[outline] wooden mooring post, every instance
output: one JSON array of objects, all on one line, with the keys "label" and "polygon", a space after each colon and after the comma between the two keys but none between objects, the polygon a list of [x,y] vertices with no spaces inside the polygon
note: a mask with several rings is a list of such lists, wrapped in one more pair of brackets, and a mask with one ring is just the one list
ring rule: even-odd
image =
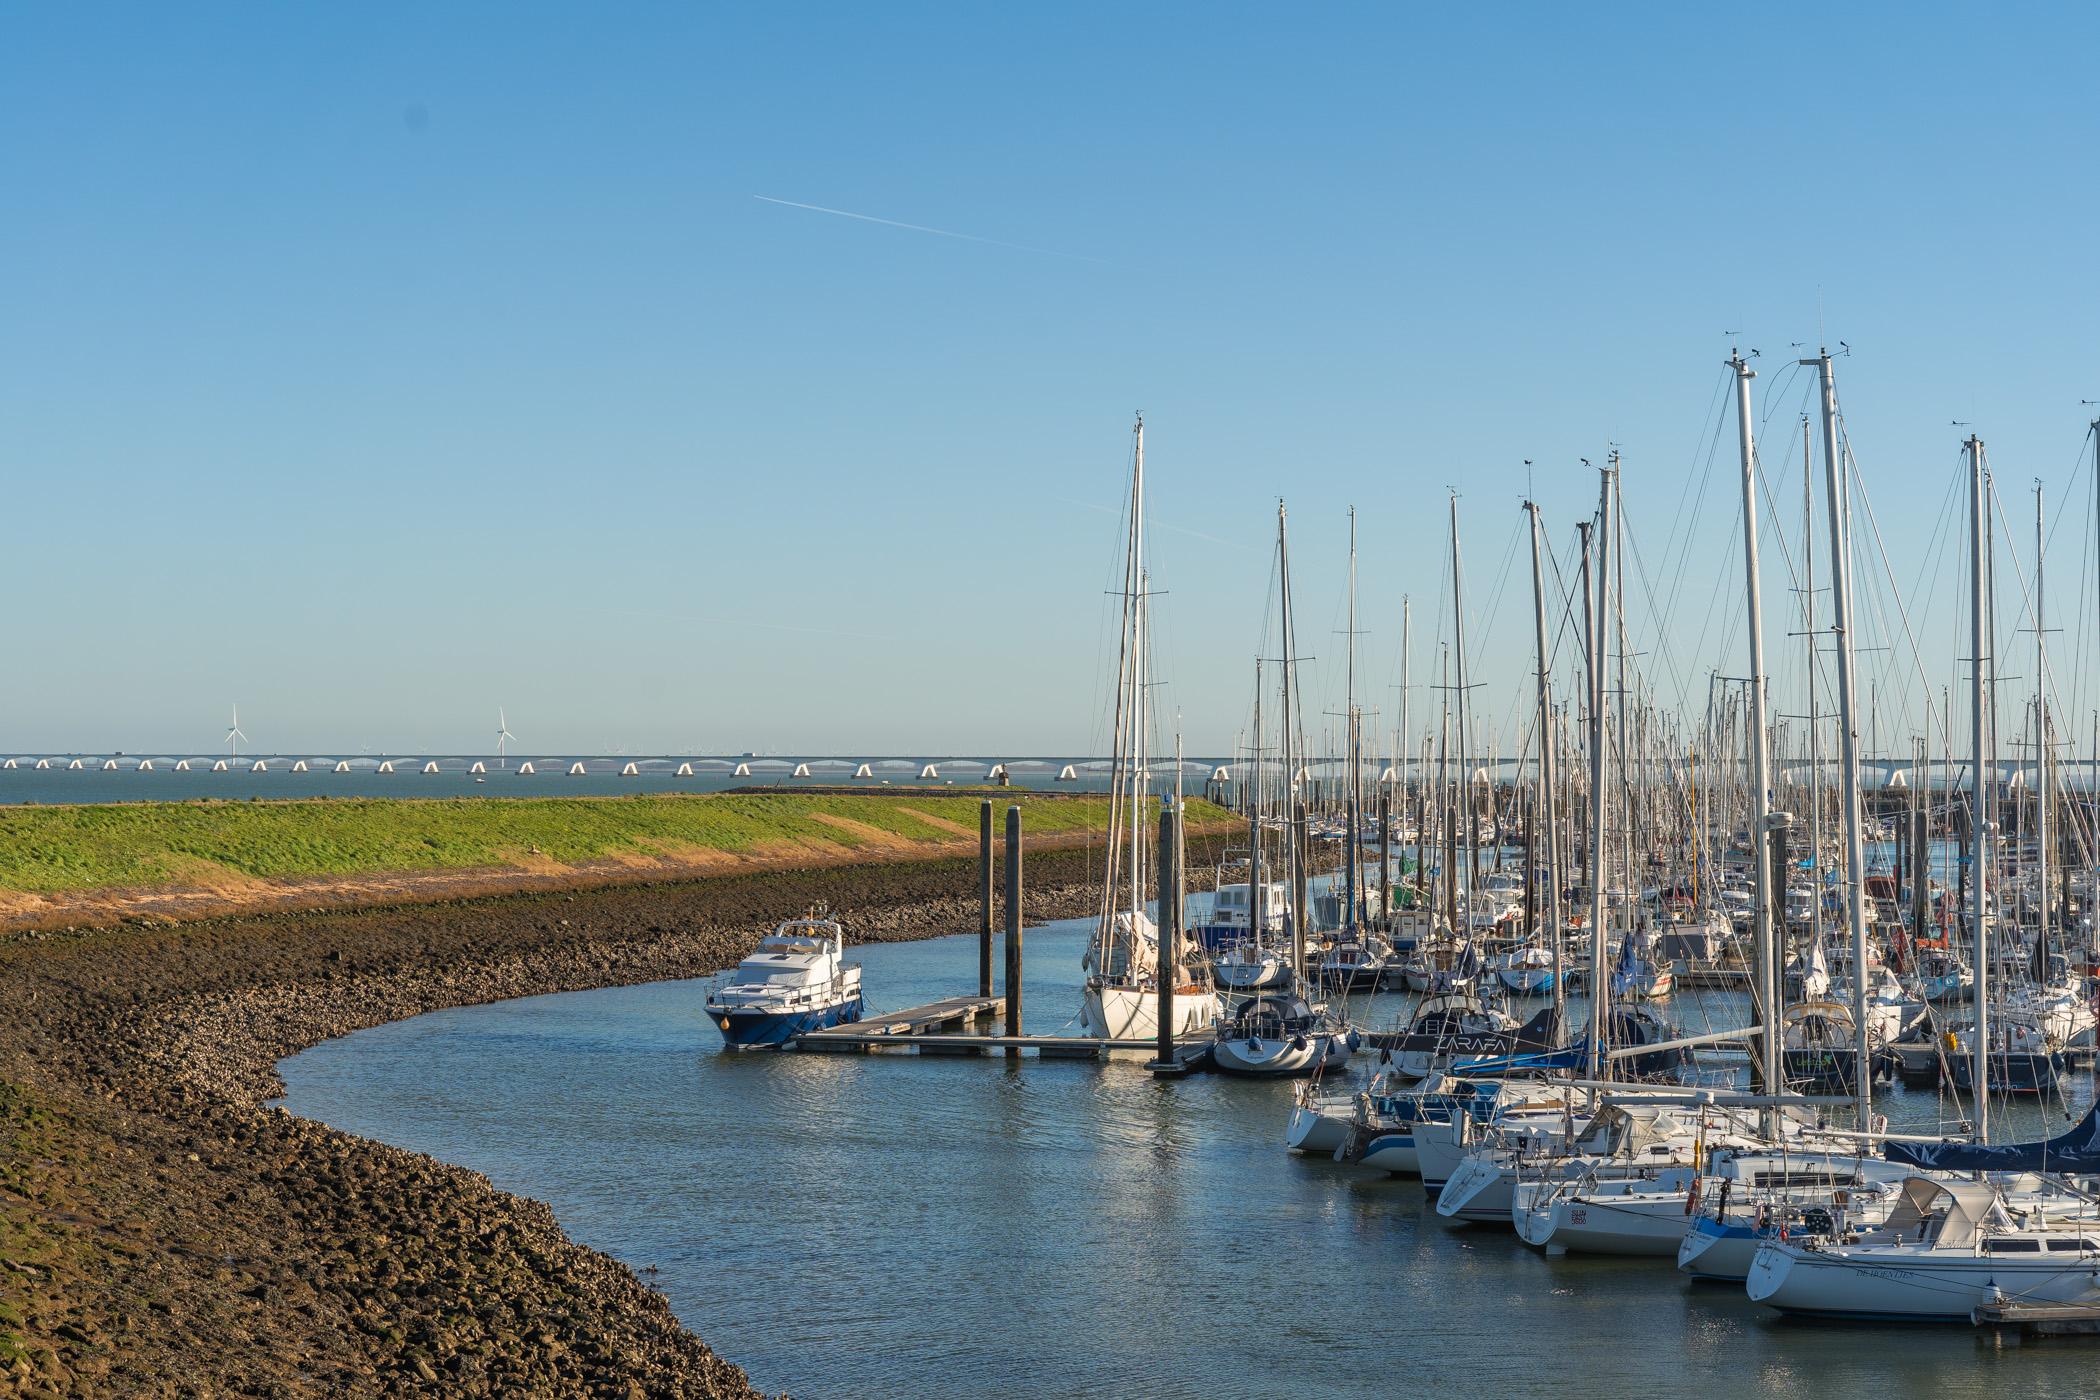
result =
[{"label": "wooden mooring post", "polygon": [[980,823],[979,881],[981,901],[979,939],[979,968],[978,991],[981,998],[993,995],[994,872],[993,868],[994,814],[992,801],[986,800],[981,803]]},{"label": "wooden mooring post", "polygon": [[1391,857],[1392,838],[1392,811],[1390,793],[1381,793],[1378,802],[1380,833],[1380,887],[1382,924],[1389,929],[1395,905],[1392,888],[1393,876]]},{"label": "wooden mooring post", "polygon": [[1180,937],[1180,921],[1176,815],[1171,805],[1163,805],[1158,823],[1158,865],[1161,909],[1158,932],[1155,978],[1157,989],[1157,1051],[1155,1065],[1164,1066],[1175,1061],[1173,1006]]},{"label": "wooden mooring post", "polygon": [[[1022,1034],[1023,993],[1022,898],[1022,819],[1020,806],[1014,804],[1007,809],[1005,841],[1006,921],[1005,952],[1005,1023],[1007,1036],[1017,1037]],[[1011,1057],[1020,1055],[1019,1048],[1009,1047],[1007,1053]]]},{"label": "wooden mooring post", "polygon": [[1309,995],[1312,985],[1308,970],[1310,915],[1308,887],[1309,852],[1307,804],[1300,799],[1295,804],[1290,835],[1292,865],[1290,869],[1292,909],[1291,914],[1293,973],[1296,980],[1294,985]]}]

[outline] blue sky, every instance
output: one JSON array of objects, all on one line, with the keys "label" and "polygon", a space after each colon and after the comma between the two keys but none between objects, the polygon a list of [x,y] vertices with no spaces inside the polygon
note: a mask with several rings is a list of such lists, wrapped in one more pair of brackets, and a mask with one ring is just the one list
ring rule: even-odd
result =
[{"label": "blue sky", "polygon": [[[500,703],[527,749],[1071,750],[1100,744],[1103,646],[1132,411],[1147,412],[1163,678],[1194,749],[1227,745],[1245,722],[1276,496],[1289,498],[1310,691],[1334,703],[1346,507],[1361,512],[1365,699],[1392,707],[1400,595],[1418,600],[1417,678],[1432,665],[1448,485],[1460,490],[1484,707],[1508,711],[1531,661],[1521,575],[1500,587],[1530,469],[1558,548],[1596,492],[1580,461],[1623,447],[1631,517],[1673,613],[1636,612],[1671,698],[1743,663],[1714,617],[1733,616],[1731,436],[1705,495],[1729,330],[1763,351],[1760,410],[1788,444],[1807,401],[1789,343],[1846,340],[1840,388],[1862,476],[1902,586],[1942,573],[1933,533],[1972,421],[2016,510],[2039,475],[2064,517],[2062,607],[2091,556],[2082,399],[2097,399],[2095,12],[2079,7],[1054,7],[569,5],[64,7],[0,2],[0,308],[0,478],[10,483],[9,650],[0,743],[16,749],[210,747],[233,700],[261,749],[484,747]],[[1942,586],[1912,617],[1934,685],[1948,674],[1951,593]],[[973,235],[974,242],[762,202],[756,194]],[[1768,457],[1774,493],[1798,500],[1797,467]]]}]

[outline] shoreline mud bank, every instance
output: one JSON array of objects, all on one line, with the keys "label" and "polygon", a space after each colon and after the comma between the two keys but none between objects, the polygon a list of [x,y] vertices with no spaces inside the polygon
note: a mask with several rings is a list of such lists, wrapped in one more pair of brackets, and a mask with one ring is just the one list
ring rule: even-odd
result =
[{"label": "shoreline mud bank", "polygon": [[[326,1038],[431,1010],[543,993],[705,975],[735,963],[773,923],[827,903],[862,943],[975,931],[975,856],[724,875],[700,880],[344,911],[9,935],[0,944],[14,1012],[0,1028],[0,1392],[27,1395],[542,1395],[743,1397],[754,1394],[740,1369],[714,1352],[623,1264],[569,1241],[545,1205],[495,1190],[481,1175],[333,1130],[265,1105],[281,1088],[276,1062]],[[1098,896],[1101,849],[1029,849],[1026,921],[1090,913]],[[1207,887],[1215,838],[1190,842],[1190,885]]]}]

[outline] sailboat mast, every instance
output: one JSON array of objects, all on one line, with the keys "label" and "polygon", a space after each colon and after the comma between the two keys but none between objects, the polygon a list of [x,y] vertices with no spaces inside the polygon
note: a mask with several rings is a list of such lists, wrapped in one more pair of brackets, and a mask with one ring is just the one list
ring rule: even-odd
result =
[{"label": "sailboat mast", "polygon": [[1284,502],[1279,498],[1277,517],[1282,642],[1282,704],[1285,812],[1289,834],[1286,840],[1288,877],[1292,896],[1290,915],[1294,975],[1302,982],[1305,976],[1307,911],[1299,895],[1303,888],[1301,865],[1305,856],[1298,837],[1303,825],[1298,819],[1298,752],[1294,698],[1295,645],[1287,541],[1287,520]]},{"label": "sailboat mast", "polygon": [[1147,819],[1145,753],[1146,707],[1144,613],[1144,597],[1148,582],[1143,558],[1144,536],[1144,428],[1141,414],[1136,421],[1132,503],[1132,536],[1134,589],[1131,601],[1131,711],[1133,718],[1130,740],[1132,798],[1129,827],[1131,883],[1131,923],[1134,936],[1144,909],[1144,854]]},{"label": "sailboat mast", "polygon": [[1604,926],[1606,763],[1603,704],[1604,690],[1600,600],[1610,516],[1610,477],[1607,470],[1601,484],[1600,517],[1594,530],[1586,523],[1583,529],[1586,683],[1588,687],[1589,725],[1589,855],[1587,876],[1590,910],[1590,964],[1587,989],[1590,1009],[1587,1078],[1600,1079],[1609,987],[1604,972],[1607,935]]},{"label": "sailboat mast", "polygon": [[2049,773],[2049,745],[2046,703],[2047,670],[2044,595],[2045,505],[2043,487],[2038,481],[2035,488],[2036,506],[2036,547],[2034,615],[2037,672],[2036,689],[2036,715],[2037,845],[2040,910],[2040,939],[2042,960],[2036,971],[2038,985],[2046,982],[2051,933],[2051,835]]},{"label": "sailboat mast", "polygon": [[1138,660],[1133,642],[1133,609],[1139,589],[1140,568],[1138,522],[1141,515],[1139,483],[1142,457],[1142,417],[1136,427],[1139,469],[1133,469],[1130,518],[1126,523],[1126,550],[1118,644],[1119,651],[1110,755],[1109,817],[1099,922],[1094,947],[1106,967],[1109,946],[1114,936],[1114,917],[1123,853],[1117,837],[1124,824],[1143,820],[1125,808],[1133,790],[1127,763],[1131,747],[1131,728],[1134,722],[1133,699]]},{"label": "sailboat mast", "polygon": [[[1548,898],[1547,913],[1551,935],[1554,1009],[1556,1024],[1565,1020],[1565,982],[1563,960],[1561,873],[1556,815],[1556,775],[1550,691],[1550,662],[1541,556],[1541,522],[1536,502],[1524,503],[1530,522],[1537,665],[1537,712],[1540,776],[1538,806],[1545,836]],[[1535,853],[1527,847],[1527,865],[1535,859]],[[1540,821],[1534,820],[1533,831],[1537,831]]]},{"label": "sailboat mast", "polygon": [[1985,924],[1987,873],[1987,824],[1984,808],[1986,748],[1985,668],[1987,664],[1984,572],[1985,528],[1983,449],[1979,438],[1972,435],[1967,443],[1971,472],[1971,646],[1973,661],[1971,685],[1972,729],[1972,797],[1969,851],[1975,1034],[1972,1062],[1972,1088],[1976,1109],[1977,1141],[1988,1143],[1988,995],[1989,965]]},{"label": "sailboat mast", "polygon": [[[1993,833],[2003,829],[2002,804],[2002,772],[1998,766],[2001,753],[2000,741],[1999,682],[1996,642],[1995,504],[1994,499],[1994,482],[1987,467],[1984,474],[1984,544],[1985,652],[1991,663],[1985,679],[1986,708],[1987,786],[1987,808]],[[1998,856],[1996,842],[1986,848],[1989,859],[1995,864]]]},{"label": "sailboat mast", "polygon": [[1457,898],[1457,828],[1450,781],[1451,725],[1450,650],[1445,646],[1440,657],[1440,692],[1442,696],[1439,741],[1438,774],[1439,840],[1441,888],[1447,911],[1447,920],[1454,938],[1462,933]]},{"label": "sailboat mast", "polygon": [[1356,637],[1357,562],[1356,547],[1356,513],[1353,505],[1349,511],[1349,538],[1345,700],[1346,747],[1349,764],[1349,805],[1347,825],[1348,847],[1346,883],[1347,906],[1346,927],[1353,930],[1358,922],[1359,901],[1363,898],[1359,830],[1362,815],[1361,792],[1361,764],[1354,680]]},{"label": "sailboat mast", "polygon": [[[1400,726],[1395,746],[1396,763],[1401,769],[1395,776],[1399,786],[1400,802],[1395,804],[1393,810],[1397,813],[1405,803],[1409,789],[1404,766],[1409,758],[1409,720],[1411,649],[1411,598],[1403,594],[1403,636],[1401,665],[1402,673],[1400,704]],[[1417,880],[1419,881],[1420,871],[1418,858]],[[1392,907],[1388,890],[1388,908]],[[1403,850],[1401,859],[1404,865],[1405,854]]]},{"label": "sailboat mast", "polygon": [[[1755,895],[1753,936],[1764,1030],[1760,1038],[1761,1074],[1765,1094],[1781,1093],[1780,1058],[1781,991],[1776,906],[1783,892],[1775,889],[1765,847],[1772,822],[1769,744],[1757,524],[1756,468],[1749,385],[1755,374],[1738,352],[1729,361],[1735,376],[1744,527],[1743,531],[1749,659],[1748,681],[1751,808],[1750,829]],[[1767,1127],[1776,1126],[1776,1112],[1766,1112]]]},{"label": "sailboat mast", "polygon": [[1255,661],[1255,684],[1253,726],[1253,749],[1250,766],[1249,813],[1249,935],[1258,947],[1265,942],[1266,904],[1264,893],[1260,778],[1263,752],[1262,707],[1262,659],[1258,656]]},{"label": "sailboat mast", "polygon": [[1862,830],[1859,735],[1856,689],[1856,637],[1851,618],[1852,605],[1849,566],[1849,522],[1844,469],[1838,446],[1833,361],[1826,349],[1813,363],[1820,367],[1822,430],[1830,518],[1831,584],[1837,667],[1841,774],[1848,908],[1853,976],[1852,1008],[1855,1020],[1855,1084],[1859,1132],[1872,1132],[1872,1121],[1869,1029],[1865,1012],[1867,956],[1865,859]]},{"label": "sailboat mast", "polygon": [[1470,709],[1465,647],[1462,569],[1456,501],[1458,496],[1453,492],[1449,501],[1453,581],[1454,640],[1457,681],[1457,747],[1460,813],[1464,826],[1468,863],[1467,897],[1469,910],[1479,888],[1479,871],[1467,718]]},{"label": "sailboat mast", "polygon": [[1619,768],[1619,857],[1620,899],[1629,929],[1633,927],[1635,898],[1640,892],[1640,880],[1634,869],[1634,814],[1633,810],[1634,752],[1627,733],[1633,709],[1633,694],[1626,684],[1626,498],[1619,475],[1619,449],[1611,451],[1611,609],[1609,615],[1620,640],[1616,691],[1619,699],[1612,712],[1618,732]]},{"label": "sailboat mast", "polygon": [[1808,645],[1808,849],[1814,896],[1808,903],[1808,943],[1821,947],[1823,936],[1823,720],[1816,712],[1816,532],[1815,451],[1810,445],[1810,430],[1807,417],[1801,419],[1801,555],[1805,575],[1801,592],[1801,635]]}]

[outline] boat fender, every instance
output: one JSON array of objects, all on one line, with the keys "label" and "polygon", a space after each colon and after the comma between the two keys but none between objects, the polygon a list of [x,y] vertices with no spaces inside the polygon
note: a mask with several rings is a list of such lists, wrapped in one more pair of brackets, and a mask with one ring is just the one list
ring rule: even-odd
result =
[{"label": "boat fender", "polygon": [[1362,1041],[1358,1032],[1352,1030],[1347,1035],[1345,1040],[1349,1053],[1353,1054],[1361,1048]]},{"label": "boat fender", "polygon": [[1262,1050],[1262,1043],[1260,1039],[1255,1037],[1250,1037],[1247,1041],[1247,1049],[1250,1054],[1259,1054]]},{"label": "boat fender", "polygon": [[1390,1048],[1381,1048],[1379,1062],[1382,1066],[1391,1064],[1391,1053]]},{"label": "boat fender", "polygon": [[1294,1038],[1291,1044],[1292,1049],[1301,1052],[1307,1048],[1308,1042],[1304,1035],[1300,1034]]}]

